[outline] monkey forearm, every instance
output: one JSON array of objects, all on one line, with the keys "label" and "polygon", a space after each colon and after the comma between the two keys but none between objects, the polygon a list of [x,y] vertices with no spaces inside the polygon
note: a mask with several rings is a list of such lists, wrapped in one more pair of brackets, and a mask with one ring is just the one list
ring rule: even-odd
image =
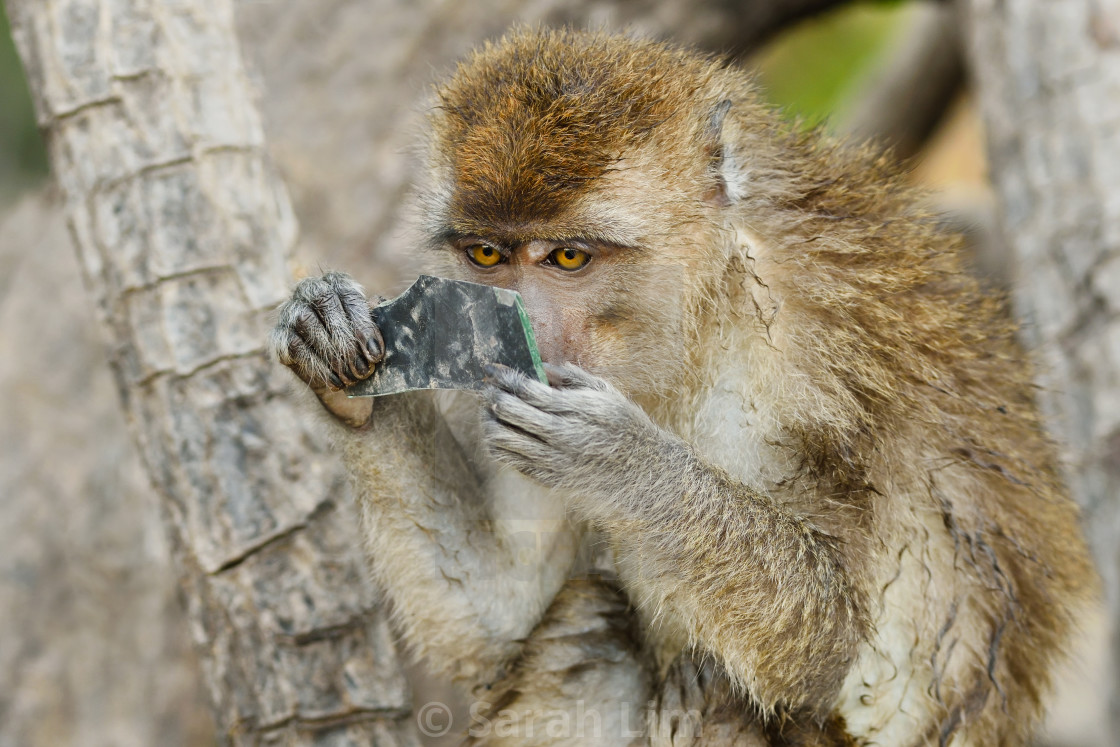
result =
[{"label": "monkey forearm", "polygon": [[681,441],[661,444],[660,474],[628,474],[626,491],[598,491],[581,500],[580,509],[597,518],[618,549],[620,571],[637,581],[639,603],[656,615],[667,612],[683,623],[692,639],[720,657],[729,674],[768,710],[777,705],[826,711],[835,696],[865,633],[863,605],[859,594],[845,574],[830,540],[813,529],[808,523],[701,462]]},{"label": "monkey forearm", "polygon": [[576,541],[558,528],[551,533],[530,530],[495,515],[485,490],[427,391],[376,400],[370,422],[360,431],[336,428],[335,437],[351,475],[376,576],[392,600],[404,634],[420,654],[467,680],[488,679],[500,663],[518,650],[515,642],[528,633],[563,581]]},{"label": "monkey forearm", "polygon": [[667,613],[686,628],[688,636],[719,657],[733,680],[747,688],[763,707],[828,708],[865,634],[863,598],[844,571],[834,544],[804,519],[703,462],[682,439],[654,425],[643,411],[604,381],[571,366],[547,369],[557,387],[548,387],[518,375],[498,372],[490,403],[487,439],[497,457],[545,484],[570,490],[573,509],[603,527],[617,550],[620,575],[627,579],[635,602],[656,615]]}]

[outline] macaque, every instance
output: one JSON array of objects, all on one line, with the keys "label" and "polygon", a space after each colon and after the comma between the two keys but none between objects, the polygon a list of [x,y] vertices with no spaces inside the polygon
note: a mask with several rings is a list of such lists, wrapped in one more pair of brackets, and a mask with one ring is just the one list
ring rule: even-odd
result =
[{"label": "macaque", "polygon": [[1059,484],[1057,459],[1033,400],[1032,373],[1004,308],[961,269],[961,237],[945,231],[889,157],[874,149],[799,130],[765,105],[749,75],[710,57],[661,43],[596,33],[520,30],[473,53],[435,93],[420,206],[428,273],[517,290],[523,297],[548,374],[548,385],[495,366],[487,393],[423,391],[372,399],[346,398],[343,388],[372,374],[385,350],[364,290],[341,272],[304,280],[281,310],[273,341],[278,358],[315,392],[352,479],[375,577],[391,601],[396,625],[413,652],[471,689],[477,701],[471,744],[798,745],[1025,745],[1038,723],[1052,675],[1095,581],[1075,506]]}]

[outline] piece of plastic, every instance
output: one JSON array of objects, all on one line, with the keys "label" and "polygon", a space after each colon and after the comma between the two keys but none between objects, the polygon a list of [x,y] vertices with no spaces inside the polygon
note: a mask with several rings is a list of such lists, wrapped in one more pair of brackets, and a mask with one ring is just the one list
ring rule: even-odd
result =
[{"label": "piece of plastic", "polygon": [[377,396],[421,389],[484,389],[487,365],[501,364],[543,382],[547,382],[527,313],[517,292],[485,285],[421,275],[414,284],[398,297],[372,308],[372,316],[384,339],[386,351],[373,376],[348,388],[349,396]]}]

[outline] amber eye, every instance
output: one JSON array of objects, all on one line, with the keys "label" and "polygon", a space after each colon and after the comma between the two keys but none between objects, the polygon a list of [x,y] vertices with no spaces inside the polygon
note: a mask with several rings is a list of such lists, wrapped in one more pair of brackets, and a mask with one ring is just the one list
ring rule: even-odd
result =
[{"label": "amber eye", "polygon": [[492,267],[501,262],[503,258],[501,254],[494,247],[484,244],[478,244],[468,248],[467,251],[468,256],[474,264],[483,267]]},{"label": "amber eye", "polygon": [[549,256],[550,261],[562,269],[569,271],[577,270],[583,267],[592,259],[588,253],[578,249],[570,248],[560,248],[553,251]]}]

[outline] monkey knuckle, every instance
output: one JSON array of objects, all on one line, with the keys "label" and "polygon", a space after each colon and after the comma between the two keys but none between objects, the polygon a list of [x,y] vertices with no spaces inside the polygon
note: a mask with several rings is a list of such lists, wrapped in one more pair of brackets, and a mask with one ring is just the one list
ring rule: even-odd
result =
[{"label": "monkey knuckle", "polygon": [[497,370],[497,374],[500,381],[505,389],[523,399],[535,395],[539,396],[541,391],[533,386],[536,385],[546,390],[545,386],[531,380],[523,374],[512,369],[501,368]]},{"label": "monkey knuckle", "polygon": [[520,435],[517,431],[513,430],[510,425],[495,408],[491,407],[482,419],[483,436],[487,443],[509,443]]},{"label": "monkey knuckle", "polygon": [[490,405],[489,409],[495,423],[504,426],[510,423],[512,415],[507,401],[497,400]]},{"label": "monkey knuckle", "polygon": [[616,391],[612,385],[604,379],[584,371],[581,371],[582,377],[582,385],[586,388],[599,393],[607,393]]},{"label": "monkey knuckle", "polygon": [[291,327],[294,334],[309,344],[322,344],[326,337],[326,332],[319,317],[312,308],[306,305],[302,305],[293,313]]},{"label": "monkey knuckle", "polygon": [[357,317],[362,316],[368,317],[369,301],[362,286],[352,281],[345,283],[336,282],[331,284],[335,295],[344,309]]},{"label": "monkey knuckle", "polygon": [[574,364],[566,364],[564,368],[566,376],[571,385],[585,389],[596,391],[604,392],[612,390],[611,386],[606,380],[599,377]]},{"label": "monkey knuckle", "polygon": [[324,326],[334,334],[338,334],[348,326],[348,321],[340,300],[337,295],[332,293],[318,296],[309,303],[320,318]]},{"label": "monkey knuckle", "polygon": [[321,277],[309,277],[303,279],[298,282],[293,291],[293,299],[307,303],[313,303],[319,298],[332,292],[330,285],[324,281]]},{"label": "monkey knuckle", "polygon": [[511,402],[517,401],[516,397],[501,389],[492,387],[486,391],[486,402],[490,410],[495,414],[507,412]]},{"label": "monkey knuckle", "polygon": [[[298,283],[293,293],[290,314],[302,335],[322,338],[325,333],[327,339],[319,342],[348,355],[355,353],[356,345],[353,339],[356,334],[370,334],[372,321],[363,326],[363,321],[368,318],[368,307],[359,285],[350,284],[349,278],[341,273],[329,273],[321,277],[306,278]],[[360,306],[360,313],[354,313],[346,307]]]},{"label": "monkey knuckle", "polygon": [[496,405],[500,392],[495,387],[488,387],[481,392],[481,405],[482,405],[484,425],[492,420],[494,416],[494,406]]},{"label": "monkey knuckle", "polygon": [[309,383],[315,378],[314,374],[315,360],[299,337],[295,335],[291,328],[286,326],[278,326],[270,337],[270,348],[273,355],[280,363],[294,372],[299,378]]},{"label": "monkey knuckle", "polygon": [[510,371],[498,368],[491,374],[497,387],[499,387],[505,393],[512,393],[520,391],[520,383],[517,379]]},{"label": "monkey knuckle", "polygon": [[306,351],[297,346],[292,346],[290,342],[278,350],[278,359],[285,365],[291,367],[304,367],[309,359]]},{"label": "monkey knuckle", "polygon": [[301,301],[289,300],[278,308],[276,319],[271,338],[274,345],[285,343],[288,335],[294,334],[297,323],[305,306]]},{"label": "monkey knuckle", "polygon": [[632,416],[632,412],[626,401],[620,401],[614,397],[600,395],[586,400],[587,404],[582,413],[582,418],[585,422],[586,429],[590,432],[604,429],[610,431],[615,430],[629,421]]},{"label": "monkey knuckle", "polygon": [[355,293],[364,297],[364,291],[362,287],[353,277],[346,273],[338,271],[330,271],[321,275],[321,280],[330,288],[340,295],[343,293]]},{"label": "monkey knuckle", "polygon": [[289,319],[293,314],[301,305],[299,301],[293,297],[285,301],[278,306],[276,314],[278,324],[284,324],[286,319]]},{"label": "monkey knuckle", "polygon": [[368,336],[376,332],[380,334],[370,312],[370,307],[365,297],[357,294],[341,297],[345,312],[349,320],[351,327],[356,334]]}]

